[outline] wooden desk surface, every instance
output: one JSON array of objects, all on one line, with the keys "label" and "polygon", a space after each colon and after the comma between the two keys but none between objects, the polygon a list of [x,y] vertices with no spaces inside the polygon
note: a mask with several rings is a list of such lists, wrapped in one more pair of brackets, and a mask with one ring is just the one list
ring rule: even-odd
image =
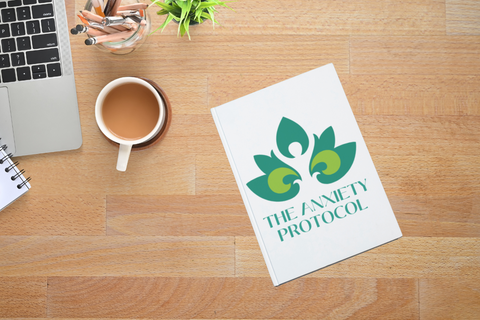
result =
[{"label": "wooden desk surface", "polygon": [[[31,192],[0,213],[0,318],[41,318],[274,319],[480,319],[480,2],[476,0],[426,0],[422,1],[372,0],[345,1],[319,0],[240,0],[232,4],[236,12],[220,9],[217,19],[224,25],[212,30],[210,22],[191,28],[192,40],[177,38],[175,24],[151,36],[138,52],[124,57],[105,54],[83,44],[84,36],[71,36],[84,143],[80,150],[20,158],[21,165],[33,179]],[[213,107],[330,62],[334,63],[405,237],[276,288],[270,279],[209,111]],[[103,86],[117,77],[134,75],[154,79],[167,93],[173,105],[173,121],[167,137],[153,148],[133,153],[126,173],[115,171],[117,150],[101,136],[94,119],[94,100]],[[75,15],[84,1],[67,0],[70,26],[77,24]],[[164,20],[151,13],[156,27]]]}]

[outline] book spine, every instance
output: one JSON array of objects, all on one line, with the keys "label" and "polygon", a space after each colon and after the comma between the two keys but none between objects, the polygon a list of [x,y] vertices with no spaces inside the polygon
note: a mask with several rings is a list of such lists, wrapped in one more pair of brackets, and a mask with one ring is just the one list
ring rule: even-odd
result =
[{"label": "book spine", "polygon": [[252,209],[249,202],[239,173],[238,173],[236,165],[232,154],[229,147],[228,142],[224,134],[221,122],[216,112],[215,108],[211,108],[211,113],[218,131],[233,173],[243,201],[250,219],[255,235],[257,239],[268,270],[274,286],[278,286],[280,284],[277,278],[272,264],[269,257],[268,252],[265,246],[260,230],[258,226]]}]

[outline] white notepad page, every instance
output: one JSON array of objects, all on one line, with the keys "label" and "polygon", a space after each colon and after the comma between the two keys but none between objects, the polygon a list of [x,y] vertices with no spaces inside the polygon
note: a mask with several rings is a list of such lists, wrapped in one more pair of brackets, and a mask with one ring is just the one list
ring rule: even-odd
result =
[{"label": "white notepad page", "polygon": [[[2,148],[0,152],[0,210],[2,210],[13,202],[28,191],[31,187],[29,183],[20,170],[16,166],[10,158],[8,153]],[[14,180],[11,178],[14,177]]]}]

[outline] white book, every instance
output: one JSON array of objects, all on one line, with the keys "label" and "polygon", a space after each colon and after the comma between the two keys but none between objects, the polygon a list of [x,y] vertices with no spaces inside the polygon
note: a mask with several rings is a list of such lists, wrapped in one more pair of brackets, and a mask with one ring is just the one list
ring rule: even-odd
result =
[{"label": "white book", "polygon": [[329,64],[214,108],[211,111],[269,272],[275,286],[317,270],[399,238],[402,234],[347,99],[333,65]]}]

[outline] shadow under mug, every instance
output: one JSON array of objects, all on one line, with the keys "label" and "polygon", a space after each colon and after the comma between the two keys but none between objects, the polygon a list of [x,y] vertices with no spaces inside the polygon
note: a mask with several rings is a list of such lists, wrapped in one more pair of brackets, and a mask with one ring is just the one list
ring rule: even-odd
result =
[{"label": "shadow under mug", "polygon": [[[143,144],[155,138],[166,123],[166,107],[164,102],[158,91],[147,81],[136,77],[124,77],[113,80],[102,89],[97,98],[95,108],[95,116],[98,127],[104,135],[106,137],[112,141],[119,144],[119,151],[116,168],[120,171],[126,171],[127,166],[130,154],[133,146]],[[106,97],[116,88],[128,84],[138,84],[149,90],[158,102],[159,114],[154,128],[146,135],[141,138],[133,140],[122,138],[110,131],[104,121],[103,108]]]}]

